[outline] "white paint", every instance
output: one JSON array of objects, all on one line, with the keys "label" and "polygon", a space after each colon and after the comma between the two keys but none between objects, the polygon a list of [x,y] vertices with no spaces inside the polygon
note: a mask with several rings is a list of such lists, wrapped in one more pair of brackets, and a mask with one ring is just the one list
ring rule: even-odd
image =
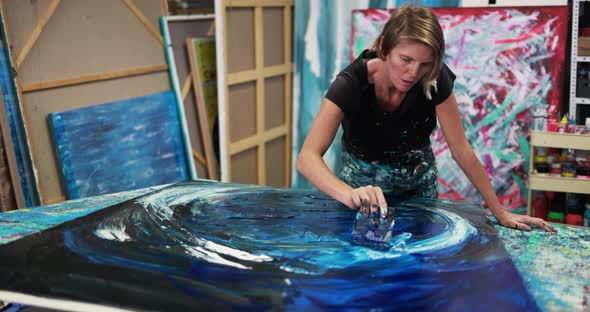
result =
[{"label": "white paint", "polygon": [[306,47],[305,54],[305,58],[310,64],[310,70],[316,77],[320,77],[320,65],[319,50],[317,34],[319,17],[320,17],[320,1],[309,1],[310,9],[310,14],[308,22],[307,29],[306,33],[304,37]]},{"label": "white paint", "polygon": [[78,301],[48,298],[7,291],[0,291],[0,300],[7,302],[13,302],[33,306],[51,309],[59,308],[59,310],[67,311],[82,312],[90,311],[99,312],[132,312],[132,310],[125,309],[96,304],[80,302]]},{"label": "white paint", "polygon": [[97,237],[108,240],[122,242],[134,240],[125,232],[125,225],[121,225],[120,227],[108,226],[96,229],[94,233]]}]

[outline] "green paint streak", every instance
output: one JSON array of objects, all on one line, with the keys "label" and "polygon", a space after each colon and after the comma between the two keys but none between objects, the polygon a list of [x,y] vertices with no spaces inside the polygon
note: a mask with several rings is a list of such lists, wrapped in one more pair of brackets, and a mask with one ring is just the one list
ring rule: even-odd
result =
[{"label": "green paint streak", "polygon": [[511,154],[506,154],[501,151],[496,150],[492,152],[497,158],[505,161],[509,163],[513,163],[517,157],[517,155]]},{"label": "green paint streak", "polygon": [[500,106],[487,116],[478,124],[474,130],[474,131],[478,131],[479,130],[483,127],[489,124],[493,123],[498,119],[501,114],[510,104],[515,95],[515,91],[513,90],[505,99],[501,106]]}]

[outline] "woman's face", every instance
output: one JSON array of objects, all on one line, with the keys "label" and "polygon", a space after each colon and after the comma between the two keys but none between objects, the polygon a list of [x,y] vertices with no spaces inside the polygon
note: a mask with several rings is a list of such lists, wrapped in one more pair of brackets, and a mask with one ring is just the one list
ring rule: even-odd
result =
[{"label": "woman's face", "polygon": [[386,63],[389,78],[394,87],[399,91],[406,92],[432,69],[433,63],[433,54],[431,48],[422,43],[407,39],[402,39],[390,52],[386,57]]}]

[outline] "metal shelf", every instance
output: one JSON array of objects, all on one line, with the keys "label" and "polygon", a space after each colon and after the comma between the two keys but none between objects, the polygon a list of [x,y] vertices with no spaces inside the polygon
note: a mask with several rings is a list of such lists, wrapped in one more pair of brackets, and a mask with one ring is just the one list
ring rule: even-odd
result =
[{"label": "metal shelf", "polygon": [[584,99],[576,98],[577,70],[578,62],[590,62],[590,56],[577,56],[578,45],[577,34],[579,33],[580,3],[586,1],[590,1],[590,0],[573,0],[572,5],[572,9],[571,32],[572,36],[571,45],[571,55],[570,80],[569,93],[570,91],[569,112],[569,116],[577,120],[577,104],[590,104],[590,99]]}]

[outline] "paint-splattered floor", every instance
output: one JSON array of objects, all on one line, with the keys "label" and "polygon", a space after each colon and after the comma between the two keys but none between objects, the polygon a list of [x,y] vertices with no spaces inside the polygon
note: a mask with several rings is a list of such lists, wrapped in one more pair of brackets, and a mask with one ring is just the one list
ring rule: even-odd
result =
[{"label": "paint-splattered floor", "polygon": [[[527,287],[537,302],[538,306],[544,311],[566,311],[590,309],[590,229],[557,225],[559,233],[546,233],[538,230],[530,232],[521,232],[495,225],[497,230],[507,250],[521,274]],[[29,209],[8,213],[0,213],[0,244],[5,243],[85,215],[98,210],[147,193],[161,187],[155,187],[139,190],[77,200],[54,205]]]}]

